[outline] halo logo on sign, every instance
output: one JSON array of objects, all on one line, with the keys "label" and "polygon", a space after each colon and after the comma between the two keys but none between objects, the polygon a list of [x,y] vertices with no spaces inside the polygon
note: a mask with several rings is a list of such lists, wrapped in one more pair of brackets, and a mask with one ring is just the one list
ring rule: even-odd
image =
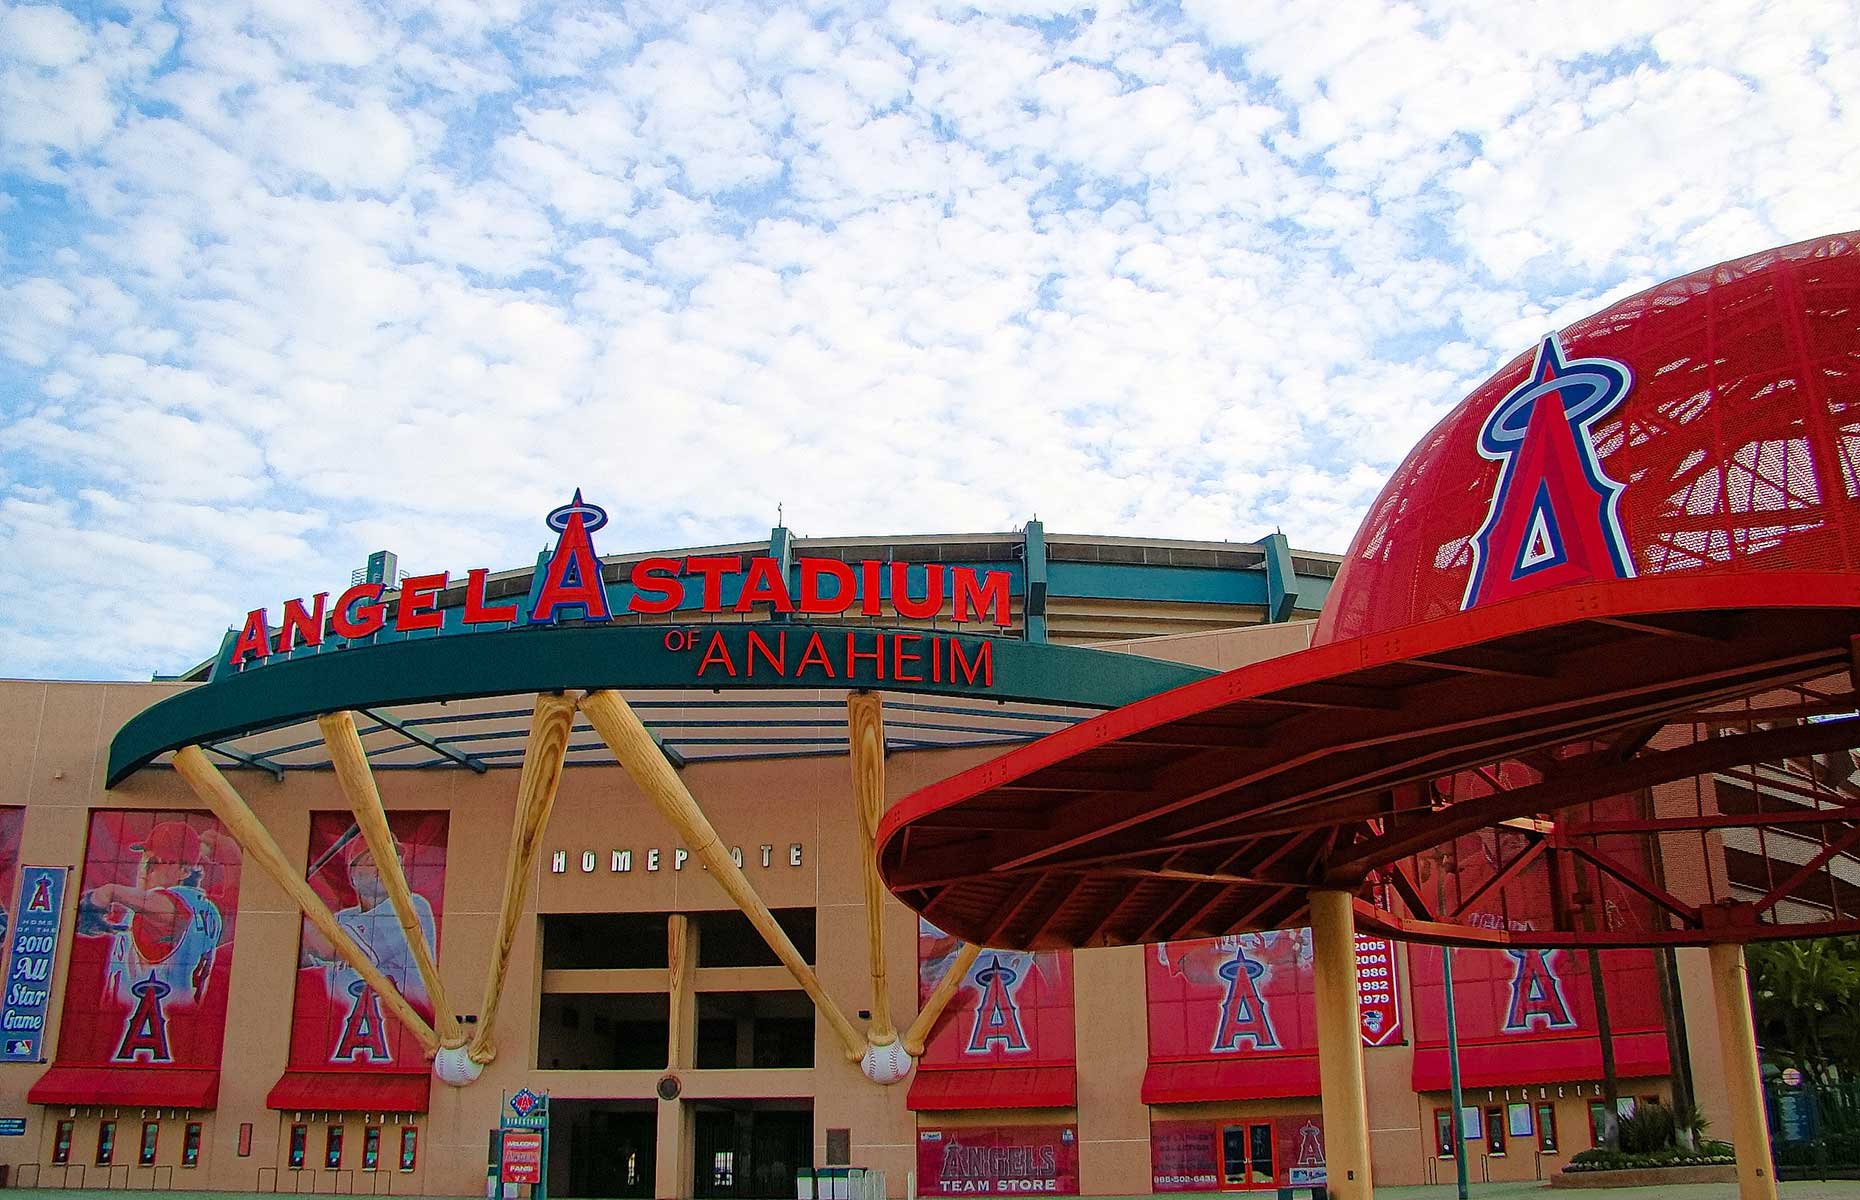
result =
[{"label": "halo logo on sign", "polygon": [[1026,1051],[1029,1047],[1021,1021],[1015,994],[1015,984],[1022,973],[1002,964],[999,955],[991,955],[989,965],[974,974],[973,981],[983,987],[983,997],[977,1009],[974,1027],[965,1053],[987,1053],[995,1042],[1001,1042],[1008,1052]]},{"label": "halo logo on sign", "polygon": [[1538,346],[1531,376],[1496,405],[1481,429],[1477,447],[1481,456],[1502,465],[1486,519],[1472,539],[1473,565],[1461,609],[1572,583],[1635,576],[1616,506],[1624,485],[1606,476],[1598,460],[1593,439],[1593,425],[1616,408],[1632,386],[1631,370],[1623,363],[1605,358],[1565,359],[1557,335],[1551,334]]},{"label": "halo logo on sign", "polygon": [[510,1097],[509,1104],[512,1110],[520,1117],[528,1117],[542,1102],[542,1097],[525,1087]]},{"label": "halo logo on sign", "polygon": [[1250,957],[1237,945],[1233,958],[1217,967],[1217,973],[1227,984],[1212,1050],[1217,1052],[1238,1050],[1244,1038],[1255,1050],[1279,1049],[1279,1041],[1273,1029],[1267,1004],[1259,989],[1259,984],[1267,974],[1267,965]]}]

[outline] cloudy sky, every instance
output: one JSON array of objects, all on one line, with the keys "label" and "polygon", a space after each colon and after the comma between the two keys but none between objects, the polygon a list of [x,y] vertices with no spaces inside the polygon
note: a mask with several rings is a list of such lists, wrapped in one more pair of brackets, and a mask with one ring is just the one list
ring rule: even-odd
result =
[{"label": "cloudy sky", "polygon": [[362,3],[353,0],[102,1],[0,8],[0,675],[136,678],[198,662],[246,609],[342,584],[371,548],[394,548],[413,572],[522,564],[550,537],[540,518],[578,485],[615,517],[597,542],[608,553],[765,536],[780,503],[801,535],[1006,530],[1037,514],[1051,530],[1249,540],[1280,526],[1297,547],[1340,551],[1384,478],[1418,435],[1473,385],[1545,330],[1673,274],[1778,243],[1860,225],[1860,5],[1842,0],[1415,4],[1019,0],[707,5],[685,0],[558,8],[511,0]]}]

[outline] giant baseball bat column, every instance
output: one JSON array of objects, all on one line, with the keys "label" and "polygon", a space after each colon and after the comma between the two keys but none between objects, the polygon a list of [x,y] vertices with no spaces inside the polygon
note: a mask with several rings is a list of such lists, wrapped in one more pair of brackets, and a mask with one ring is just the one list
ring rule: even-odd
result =
[{"label": "giant baseball bat column", "polygon": [[398,989],[358,947],[307,882],[301,871],[293,867],[255,814],[199,747],[187,747],[174,753],[173,767],[198,797],[212,811],[248,855],[280,886],[334,949],[335,953],[375,992],[387,1008],[419,1042],[428,1056],[436,1052],[440,1044],[434,1031],[400,993]]},{"label": "giant baseball bat column", "polygon": [[964,943],[904,1036],[904,1048],[914,1058],[921,1057],[926,1043],[937,1021],[953,998],[962,981],[973,966],[983,947],[976,944]]},{"label": "giant baseball bat column", "polygon": [[477,1030],[467,1052],[470,1061],[481,1066],[495,1059],[495,1020],[529,883],[560,782],[576,709],[574,699],[561,694],[538,694],[521,769],[512,835],[508,855],[496,941],[488,970]]},{"label": "giant baseball bat column", "polygon": [[876,863],[876,832],[884,807],[885,742],[882,697],[876,692],[856,691],[848,694],[848,733],[854,793],[860,831],[872,988],[871,1017],[866,1036],[872,1046],[884,1046],[897,1040],[897,1031],[892,1021],[887,990],[883,903],[886,896]]},{"label": "giant baseball bat column", "polygon": [[317,719],[339,783],[349,802],[360,833],[366,843],[398,919],[435,1014],[435,1031],[441,1047],[459,1047],[465,1041],[459,1021],[449,1005],[432,951],[416,913],[411,892],[387,820],[383,804],[351,713],[344,711],[322,715]]},{"label": "giant baseball bat column", "polygon": [[587,694],[579,706],[634,782],[673,827],[760,934],[841,1039],[849,1061],[863,1058],[866,1042],[827,993],[812,970],[732,858],[709,821],[630,706],[618,692],[603,690]]}]

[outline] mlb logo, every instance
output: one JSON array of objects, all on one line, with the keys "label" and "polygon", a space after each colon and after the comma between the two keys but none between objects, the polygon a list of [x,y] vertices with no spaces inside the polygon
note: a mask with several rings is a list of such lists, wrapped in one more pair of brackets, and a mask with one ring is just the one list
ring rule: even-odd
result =
[{"label": "mlb logo", "polygon": [[8,1039],[5,1045],[5,1052],[8,1057],[25,1057],[33,1054],[33,1041],[28,1038]]}]

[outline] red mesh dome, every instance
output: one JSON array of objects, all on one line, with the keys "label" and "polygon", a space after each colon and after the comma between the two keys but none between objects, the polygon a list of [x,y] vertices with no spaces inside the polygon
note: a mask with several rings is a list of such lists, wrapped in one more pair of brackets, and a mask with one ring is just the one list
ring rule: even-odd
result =
[{"label": "red mesh dome", "polygon": [[1860,234],[1847,232],[1763,252],[1669,281],[1586,318],[1511,361],[1429,432],[1392,476],[1355,535],[1316,632],[1320,644],[1441,617],[1511,595],[1588,582],[1690,572],[1717,574],[1773,570],[1860,573]]}]

